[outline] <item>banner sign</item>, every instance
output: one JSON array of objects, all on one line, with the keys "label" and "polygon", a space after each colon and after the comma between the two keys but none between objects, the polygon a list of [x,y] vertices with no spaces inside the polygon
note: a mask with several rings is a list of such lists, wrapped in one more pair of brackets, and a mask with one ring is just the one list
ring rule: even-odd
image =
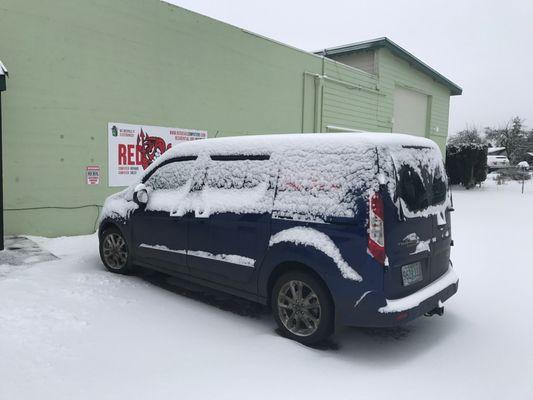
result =
[{"label": "banner sign", "polygon": [[207,138],[207,131],[200,130],[127,124],[110,122],[108,126],[108,159],[109,183],[109,187],[128,186],[136,181],[137,177],[167,150],[176,145],[188,141]]},{"label": "banner sign", "polygon": [[86,169],[86,181],[87,185],[98,185],[100,182],[100,167],[98,166],[87,166]]}]

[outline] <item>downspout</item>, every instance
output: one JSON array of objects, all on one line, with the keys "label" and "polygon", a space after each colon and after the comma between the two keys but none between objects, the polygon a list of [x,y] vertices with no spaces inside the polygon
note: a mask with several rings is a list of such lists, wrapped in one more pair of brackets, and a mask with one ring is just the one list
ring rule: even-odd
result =
[{"label": "downspout", "polygon": [[326,52],[322,57],[322,72],[321,76],[320,95],[320,123],[318,129],[316,129],[316,132],[322,132],[323,119],[324,101],[324,96],[323,92],[324,86],[324,79],[326,78],[325,71],[325,56]]},{"label": "downspout", "polygon": [[314,78],[315,87],[314,110],[314,124],[313,122],[314,132],[316,133],[320,132],[320,129],[322,121],[321,115],[322,109],[323,88],[324,82],[325,77],[322,75],[305,71],[303,76],[310,76]]},{"label": "downspout", "polygon": [[314,132],[316,133],[321,132],[322,119],[323,101],[323,93],[324,79],[323,75],[315,75],[315,101],[314,124]]},{"label": "downspout", "polygon": [[303,76],[303,80],[302,97],[302,106],[301,125],[301,132],[304,133],[305,131],[305,112],[306,92],[306,75],[304,72]]},{"label": "downspout", "polygon": [[3,201],[3,166],[2,131],[2,112],[1,95],[2,91],[6,90],[6,82],[5,82],[8,72],[0,60],[0,251],[4,249],[4,221],[3,214],[4,210]]},{"label": "downspout", "polygon": [[0,251],[4,250],[4,221],[3,214],[4,210],[3,203],[3,165],[2,132],[2,110],[1,95],[2,91],[0,89]]}]

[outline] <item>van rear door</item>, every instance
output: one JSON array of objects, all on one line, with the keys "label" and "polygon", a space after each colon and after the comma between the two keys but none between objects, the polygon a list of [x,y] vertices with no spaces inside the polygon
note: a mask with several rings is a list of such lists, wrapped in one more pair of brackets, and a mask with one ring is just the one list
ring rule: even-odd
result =
[{"label": "van rear door", "polygon": [[389,194],[383,196],[385,200],[385,246],[388,259],[384,280],[384,290],[388,298],[398,298],[406,296],[429,284],[445,273],[449,266],[450,248],[450,232],[449,197],[444,166],[438,148],[417,146],[402,146],[401,150],[390,153],[394,178],[389,186]]}]

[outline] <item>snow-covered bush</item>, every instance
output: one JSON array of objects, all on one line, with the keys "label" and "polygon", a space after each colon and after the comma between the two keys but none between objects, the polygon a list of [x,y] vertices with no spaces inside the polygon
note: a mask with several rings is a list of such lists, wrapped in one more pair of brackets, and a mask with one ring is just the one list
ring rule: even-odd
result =
[{"label": "snow-covered bush", "polygon": [[529,169],[529,163],[525,161],[522,161],[518,163],[517,166],[522,169],[526,169],[525,170]]},{"label": "snow-covered bush", "polygon": [[449,144],[446,149],[446,169],[449,179],[450,184],[462,184],[465,188],[470,188],[484,181],[487,175],[487,145],[479,143],[462,143],[460,144]]},{"label": "snow-covered bush", "polygon": [[502,169],[498,171],[498,175],[497,180],[500,181],[504,181],[513,180],[518,181],[529,180],[531,177],[529,173],[526,169],[517,167],[507,167],[509,168]]}]

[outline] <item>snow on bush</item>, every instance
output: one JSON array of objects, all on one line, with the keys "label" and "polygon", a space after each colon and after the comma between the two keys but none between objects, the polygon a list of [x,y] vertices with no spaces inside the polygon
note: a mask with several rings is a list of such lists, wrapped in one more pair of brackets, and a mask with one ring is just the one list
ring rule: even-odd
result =
[{"label": "snow on bush", "polygon": [[446,151],[446,168],[451,184],[462,184],[465,188],[470,188],[484,181],[487,176],[487,145],[481,143],[455,144],[448,144]]}]

